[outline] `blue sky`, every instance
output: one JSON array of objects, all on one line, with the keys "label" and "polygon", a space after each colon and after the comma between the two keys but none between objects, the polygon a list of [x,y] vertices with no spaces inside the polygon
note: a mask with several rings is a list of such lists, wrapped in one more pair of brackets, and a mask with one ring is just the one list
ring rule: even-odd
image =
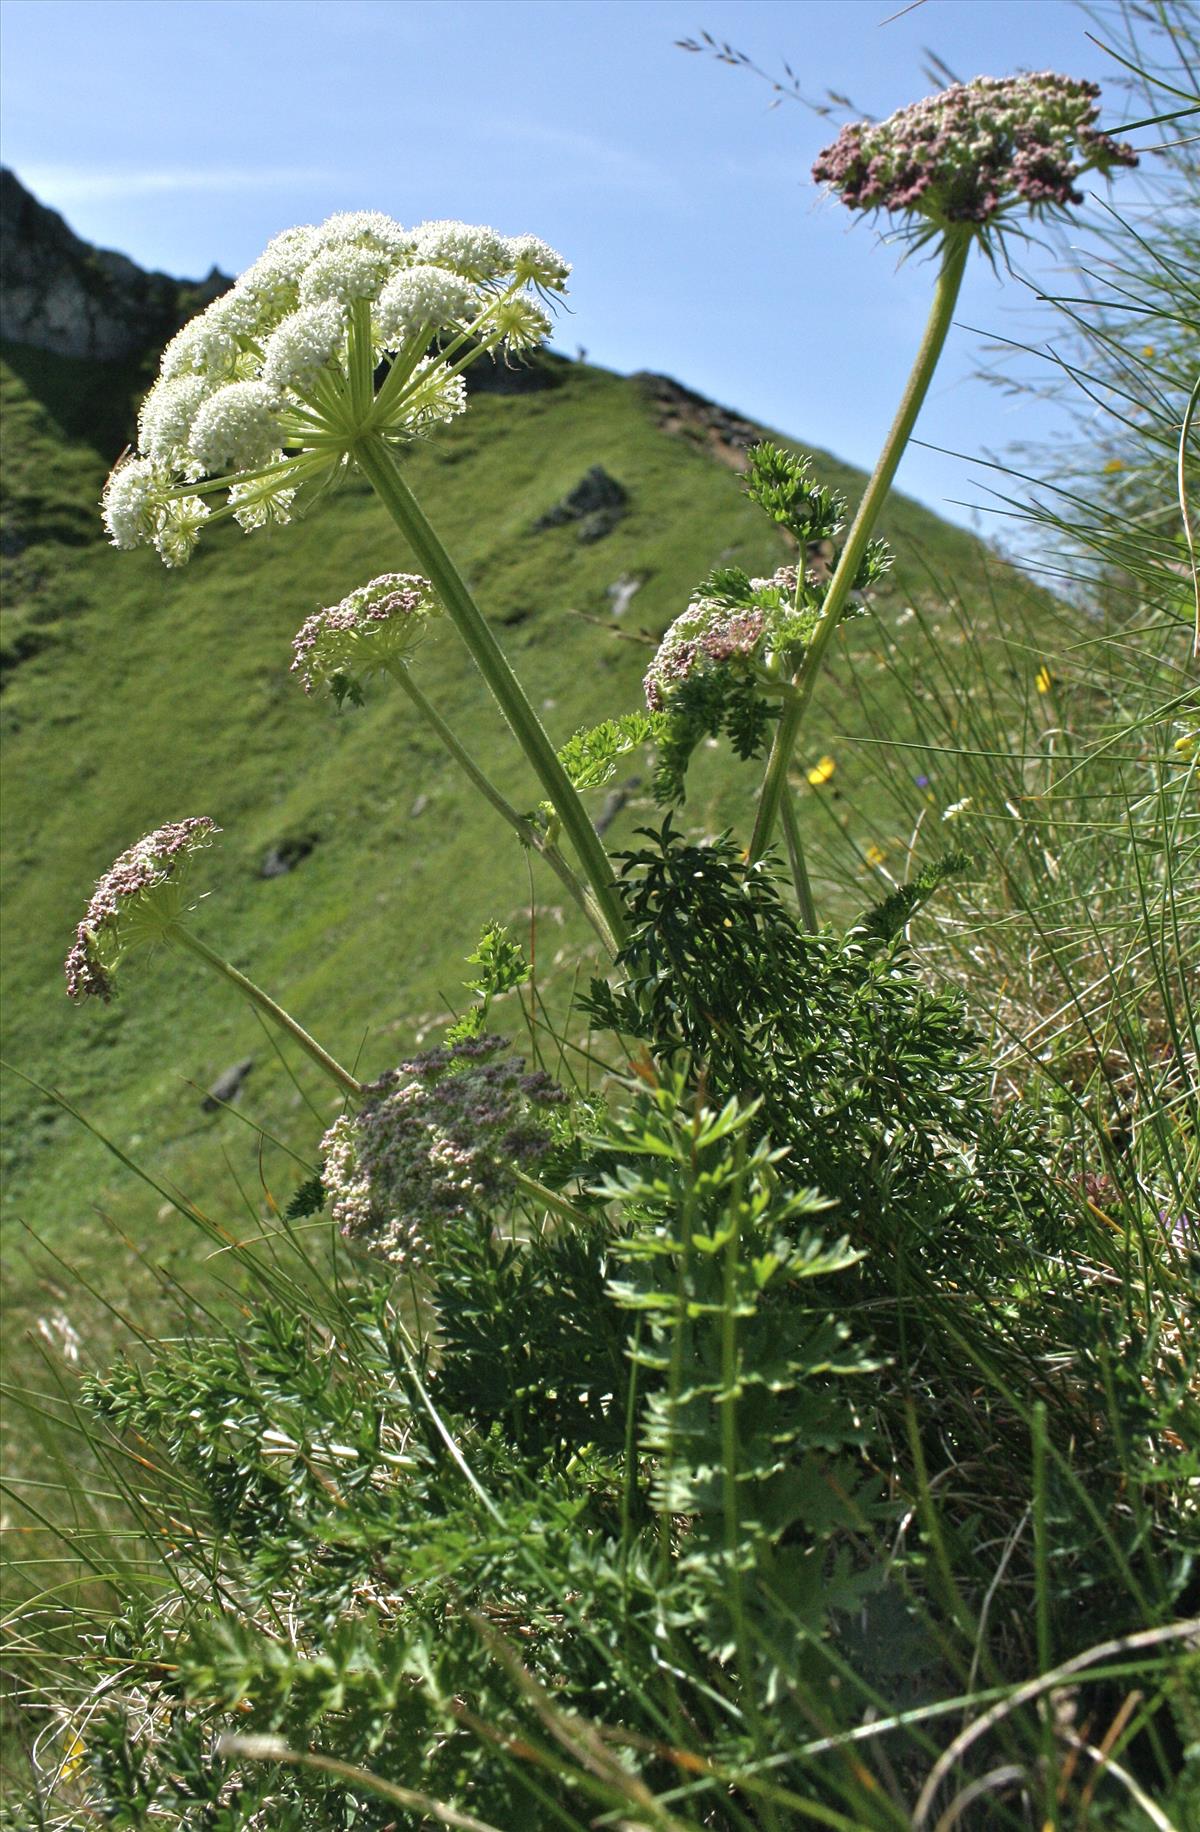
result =
[{"label": "blue sky", "polygon": [[[570,315],[560,320],[558,346],[619,370],[657,369],[792,435],[869,466],[891,416],[927,310],[932,273],[881,245],[873,228],[820,197],[807,177],[812,158],[837,128],[789,100],[772,109],[768,84],[674,46],[706,29],[775,74],[786,57],[807,95],[841,90],[863,111],[882,115],[936,86],[923,71],[931,49],[961,77],[1051,67],[1105,81],[1113,66],[1087,36],[1089,18],[1070,0],[888,0],[5,0],[0,78],[0,157],[85,237],[171,273],[238,272],[278,229],[346,208],[379,207],[407,222],[449,215],[543,235],[575,262]],[[947,354],[918,431],[930,443],[976,454],[1055,431],[1041,411],[973,378],[986,336],[1044,337],[1051,325],[1026,286],[998,280],[976,259]],[[984,492],[959,461],[917,448],[906,457],[900,486],[960,520]],[[1061,255],[1032,248],[1021,259],[1032,275],[1055,284]],[[1104,124],[1125,118],[1115,89]]]}]

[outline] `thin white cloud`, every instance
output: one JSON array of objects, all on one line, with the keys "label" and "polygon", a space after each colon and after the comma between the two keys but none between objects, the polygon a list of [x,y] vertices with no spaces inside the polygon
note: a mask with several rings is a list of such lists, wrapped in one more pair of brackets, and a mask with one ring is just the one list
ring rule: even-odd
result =
[{"label": "thin white cloud", "polygon": [[220,194],[242,191],[268,191],[329,181],[329,171],[303,167],[179,168],[124,170],[37,163],[22,165],[19,175],[28,188],[45,201],[56,206],[184,192]]},{"label": "thin white cloud", "polygon": [[473,118],[473,130],[482,138],[491,137],[497,144],[531,147],[573,163],[572,183],[588,182],[626,189],[645,195],[654,193],[667,203],[681,195],[677,176],[664,162],[647,157],[586,132],[562,128],[534,118],[479,114]]}]

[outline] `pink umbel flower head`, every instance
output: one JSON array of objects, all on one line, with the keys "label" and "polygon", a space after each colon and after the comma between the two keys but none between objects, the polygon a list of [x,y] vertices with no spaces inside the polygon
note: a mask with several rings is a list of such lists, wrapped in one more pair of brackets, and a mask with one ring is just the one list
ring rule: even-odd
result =
[{"label": "pink umbel flower head", "polygon": [[923,219],[935,230],[970,224],[982,231],[1015,206],[1057,210],[1083,201],[1076,182],[1086,172],[1136,165],[1134,150],[1095,129],[1097,85],[1045,72],[1002,79],[980,78],[953,85],[878,122],[846,123],[835,141],[820,153],[811,171],[815,181],[828,185],[849,209],[887,211]]},{"label": "pink umbel flower head", "polygon": [[526,1071],[522,1060],[507,1053],[503,1038],[487,1034],[417,1055],[369,1086],[361,1109],[338,1119],[321,1142],[322,1181],[343,1234],[397,1266],[425,1260],[444,1229],[472,1215],[486,1215],[514,1196],[514,1171],[535,1171],[552,1143],[545,1114],[566,1102],[565,1093],[542,1070]]},{"label": "pink umbel flower head", "polygon": [[183,882],[190,855],[209,844],[219,829],[208,817],[194,817],[158,827],[120,855],[98,882],[65,963],[68,996],[77,1001],[95,995],[107,1002],[113,994],[112,976],[124,955],[134,947],[162,939],[185,908]]},{"label": "pink umbel flower head", "polygon": [[339,603],[309,616],[293,640],[293,669],[308,694],[326,686],[338,698],[361,698],[361,683],[372,673],[408,662],[430,619],[442,611],[430,582],[418,574],[390,573],[379,576],[346,596]]},{"label": "pink umbel flower head", "polygon": [[796,570],[791,566],[781,568],[770,578],[747,580],[740,599],[701,590],[666,631],[643,682],[647,705],[654,712],[666,709],[680,686],[697,676],[721,670],[753,676],[757,665],[774,649],[785,649],[802,640],[803,619],[795,615]]}]

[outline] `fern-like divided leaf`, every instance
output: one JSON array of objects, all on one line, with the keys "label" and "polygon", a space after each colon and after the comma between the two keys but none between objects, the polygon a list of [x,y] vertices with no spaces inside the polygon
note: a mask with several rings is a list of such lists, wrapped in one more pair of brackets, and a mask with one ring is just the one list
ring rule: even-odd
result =
[{"label": "fern-like divided leaf", "polygon": [[324,1205],[325,1195],[320,1174],[316,1174],[299,1185],[292,1197],[285,1212],[285,1220],[290,1221],[298,1221],[319,1212]]},{"label": "fern-like divided leaf", "polygon": [[750,448],[750,467],[746,485],[747,493],[773,521],[787,528],[803,546],[835,537],[845,524],[846,502],[841,493],[817,482],[811,474],[811,458],[793,455],[767,441]]},{"label": "fern-like divided leaf", "polygon": [[646,744],[660,742],[669,722],[666,714],[647,711],[636,711],[603,721],[596,726],[576,732],[558,752],[559,760],[576,790],[601,787],[613,777],[619,758]]},{"label": "fern-like divided leaf", "polygon": [[974,868],[972,854],[959,850],[951,850],[925,865],[912,879],[900,886],[865,912],[858,925],[859,930],[884,942],[890,941],[900,934],[913,915],[928,902],[941,886],[952,879],[965,876]]},{"label": "fern-like divided leaf", "polygon": [[476,950],[467,957],[468,964],[480,968],[478,976],[464,982],[466,989],[475,995],[475,1002],[447,1031],[445,1041],[451,1045],[482,1035],[493,998],[521,986],[529,978],[530,966],[520,945],[512,940],[505,924],[490,922],[483,927]]}]

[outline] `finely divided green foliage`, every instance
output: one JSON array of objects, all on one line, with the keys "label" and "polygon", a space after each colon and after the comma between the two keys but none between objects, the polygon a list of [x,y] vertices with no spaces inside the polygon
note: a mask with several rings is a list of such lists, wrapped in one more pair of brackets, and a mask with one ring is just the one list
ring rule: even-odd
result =
[{"label": "finely divided green foliage", "polygon": [[[1162,1453],[1190,1379],[1186,1352],[1166,1350],[1154,1393],[1123,1359],[1121,1325],[1088,1282],[1088,1238],[1037,1245],[1035,1198],[1069,1231],[1072,1206],[1030,1186],[1046,1156],[1035,1125],[991,1121],[973,1036],[954,997],[930,994],[900,950],[868,934],[806,936],[785,909],[768,865],[744,866],[728,846],[691,847],[668,828],[631,860],[625,883],[635,936],[605,1019],[650,1042],[639,1086],[575,1139],[576,1220],[531,1209],[511,1235],[481,1219],[448,1240],[433,1284],[406,1289],[368,1260],[335,1258],[332,1280],[299,1234],[234,1252],[254,1298],[234,1330],[213,1319],[87,1383],[91,1439],[113,1486],[162,1552],[161,1578],[78,1666],[65,1707],[86,1755],[60,1784],[50,1824],[139,1825],[152,1810],[187,1828],[389,1826],[392,1808],[370,1782],[401,1783],[495,1828],[582,1826],[599,1810],[641,1810],[646,1825],[770,1829],[816,1819],[841,1828],[898,1825],[937,1748],[921,1725],[891,1730],[879,1772],[827,1757],[870,1701],[932,1706],[981,1678],[996,1688],[1101,1635],[1170,1619],[1188,1570],[1184,1522],[1170,1514],[1190,1459]],[[231,1728],[350,1766],[340,1773],[213,1756],[213,1734]],[[1141,1766],[1160,1786],[1172,1760],[1168,1692],[1156,1692]],[[1028,1718],[1007,1739],[1019,1762],[1038,1725]],[[1036,1507],[1037,1535],[1012,1531]],[[770,983],[789,991],[768,1017]]]},{"label": "finely divided green foliage", "polygon": [[660,742],[667,722],[663,715],[639,710],[604,720],[573,735],[559,751],[559,756],[574,786],[580,790],[603,786],[615,775],[620,759],[652,743]]},{"label": "finely divided green foliage", "polygon": [[[834,1199],[857,1247],[917,1250],[929,1264],[960,1251],[998,1207],[1044,1237],[1059,1217],[1046,1209],[1039,1141],[1023,1134],[1015,1114],[998,1124],[991,1107],[988,1066],[959,1000],[927,989],[902,950],[881,945],[871,925],[846,935],[804,933],[785,905],[772,869],[745,864],[730,840],[702,847],[686,840],[668,821],[645,849],[623,856],[634,931],[617,986],[594,980],[587,1007],[605,1027],[648,1043],[658,1059],[695,1061],[713,1098],[761,1101],[764,1128],[789,1151],[790,1172]],[[1012,1169],[1025,1157],[1024,1171],[1015,1182]]]}]

